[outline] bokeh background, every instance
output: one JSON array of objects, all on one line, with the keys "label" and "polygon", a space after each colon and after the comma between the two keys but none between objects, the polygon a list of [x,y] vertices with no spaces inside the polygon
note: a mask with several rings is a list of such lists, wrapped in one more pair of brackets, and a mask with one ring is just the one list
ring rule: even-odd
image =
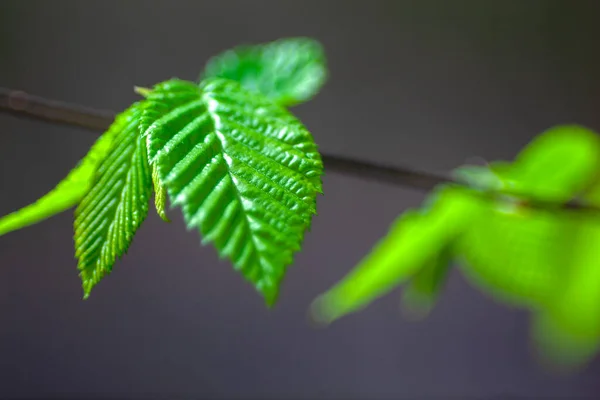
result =
[{"label": "bokeh background", "polygon": [[[544,373],[529,355],[527,313],[502,306],[467,284],[457,271],[453,274],[436,311],[423,323],[406,322],[400,315],[398,291],[324,330],[311,329],[305,317],[310,301],[339,279],[365,255],[400,211],[417,206],[426,194],[330,172],[326,176],[313,227],[286,278],[279,304],[269,312],[258,295],[211,247],[200,247],[198,234],[186,231],[178,209],[170,213],[174,223],[164,224],[152,211],[126,256],[86,301],[82,301],[72,242],[72,211],[0,238],[0,398],[145,399],[302,399],[557,398],[600,398],[600,359],[575,376],[561,379]],[[326,46],[331,76],[323,91],[312,101],[293,109],[314,135],[323,152],[432,171],[446,171],[477,155],[489,159],[510,159],[530,138],[554,124],[577,122],[600,131],[600,1],[425,1],[225,0],[163,1],[5,0],[0,2],[0,86],[99,108],[121,110],[137,99],[132,86],[149,85],[171,77],[195,80],[208,57],[238,44],[264,42],[288,36],[312,36]],[[52,188],[85,153],[96,137],[95,133],[0,115],[0,214],[6,214],[38,198]]]}]

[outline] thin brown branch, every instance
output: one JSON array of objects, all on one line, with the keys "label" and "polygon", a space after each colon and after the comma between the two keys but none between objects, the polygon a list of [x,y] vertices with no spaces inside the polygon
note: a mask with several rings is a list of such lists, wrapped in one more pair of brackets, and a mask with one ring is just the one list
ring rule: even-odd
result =
[{"label": "thin brown branch", "polygon": [[113,112],[88,108],[53,100],[48,99],[28,94],[22,91],[0,88],[0,111],[20,117],[24,117],[59,124],[79,127],[95,131],[104,131],[112,122],[115,115]]},{"label": "thin brown branch", "polygon": [[[102,132],[106,130],[114,120],[115,113],[111,111],[89,108],[28,94],[22,91],[0,88],[0,112],[16,116],[70,126],[75,126],[93,131]],[[439,184],[453,182],[464,186],[465,182],[456,181],[449,177],[425,172],[417,171],[408,168],[387,166],[329,154],[321,153],[326,169],[340,173],[357,176],[368,180],[394,184],[424,191],[430,191]],[[572,202],[565,205],[565,207],[596,212],[600,212],[598,208]],[[543,208],[555,208],[559,205],[542,201],[536,201],[530,205]],[[484,196],[495,196],[495,193],[488,193]]]}]

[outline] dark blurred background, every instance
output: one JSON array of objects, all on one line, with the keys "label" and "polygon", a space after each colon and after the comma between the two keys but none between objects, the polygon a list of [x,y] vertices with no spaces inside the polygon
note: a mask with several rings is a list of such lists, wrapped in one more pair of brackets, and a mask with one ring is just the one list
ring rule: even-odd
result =
[{"label": "dark blurred background", "polygon": [[[325,196],[320,197],[313,228],[286,279],[277,308],[267,311],[260,296],[210,247],[200,247],[198,234],[186,231],[178,209],[170,213],[174,223],[164,224],[152,211],[127,255],[84,302],[72,244],[72,211],[0,238],[0,398],[145,399],[213,398],[334,399],[522,398],[600,398],[600,359],[575,376],[560,379],[544,373],[529,354],[527,314],[493,302],[454,273],[436,310],[424,323],[409,323],[400,316],[398,291],[324,330],[314,330],[306,322],[306,310],[312,299],[342,277],[366,253],[402,210],[419,205],[425,194],[331,173],[324,178]],[[288,36],[311,36],[322,41],[328,54],[331,78],[323,91],[312,101],[294,109],[325,152],[433,171],[446,171],[477,155],[489,159],[511,158],[529,139],[552,125],[575,122],[600,131],[600,1],[367,1],[283,0],[145,1],[5,0],[0,2],[0,86],[100,108],[121,110],[137,98],[131,89],[174,77],[195,80],[208,57],[238,44],[264,42]],[[0,214],[6,214],[35,200],[52,188],[85,153],[96,137],[95,133],[0,115]]]}]

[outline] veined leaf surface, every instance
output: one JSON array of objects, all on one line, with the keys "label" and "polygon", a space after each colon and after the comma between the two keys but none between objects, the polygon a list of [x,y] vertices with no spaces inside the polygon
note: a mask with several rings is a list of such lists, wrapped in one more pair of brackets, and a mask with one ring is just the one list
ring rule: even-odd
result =
[{"label": "veined leaf surface", "polygon": [[75,245],[78,267],[83,283],[84,297],[88,297],[92,288],[107,274],[111,271],[116,260],[126,252],[131,243],[135,233],[147,215],[149,199],[152,188],[151,172],[148,162],[145,143],[139,132],[139,125],[141,114],[140,103],[135,103],[121,115],[119,128],[108,156],[103,160],[98,169],[97,178],[92,187],[78,206],[75,213]]},{"label": "veined leaf surface", "polygon": [[116,134],[121,128],[125,121],[121,118],[117,118],[110,128],[96,141],[87,154],[69,174],[53,189],[35,202],[31,204],[0,218],[0,236],[13,231],[35,224],[75,206],[85,195],[90,189],[94,181],[95,175],[99,165],[110,149]]},{"label": "veined leaf surface", "polygon": [[320,43],[310,38],[298,37],[280,39],[276,41],[263,44],[239,46],[212,58],[207,64],[204,77],[219,77],[238,81],[246,89],[259,92],[280,105],[289,106],[304,102],[316,95],[327,79],[327,72],[326,61],[323,49]]},{"label": "veined leaf surface", "polygon": [[228,257],[236,268],[263,294],[268,305],[274,305],[287,266],[292,263],[294,253],[299,250],[305,233],[316,210],[316,195],[322,191],[321,179],[323,164],[311,134],[289,112],[258,93],[244,89],[237,81],[210,77],[199,86],[192,83],[175,79],[158,84],[147,96],[141,131],[148,137],[148,155],[151,163],[157,166],[160,179],[168,193],[171,205],[181,207],[188,227],[199,229],[204,243],[213,242],[221,257]]}]

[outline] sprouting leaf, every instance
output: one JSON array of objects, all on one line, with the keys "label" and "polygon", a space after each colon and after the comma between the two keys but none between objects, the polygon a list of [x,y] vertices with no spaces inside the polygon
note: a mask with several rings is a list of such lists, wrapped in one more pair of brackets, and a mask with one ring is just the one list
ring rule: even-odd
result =
[{"label": "sprouting leaf", "polygon": [[311,135],[289,112],[258,93],[246,90],[237,82],[219,78],[209,78],[199,86],[190,82],[174,79],[156,85],[147,97],[141,129],[149,138],[148,154],[151,163],[155,163],[172,205],[181,207],[188,229],[198,229],[205,243],[213,242],[221,257],[228,257],[234,265],[263,295],[268,305],[274,305],[287,266],[292,263],[294,253],[299,250],[315,210],[317,193],[321,193],[322,160]]},{"label": "sprouting leaf", "polygon": [[146,98],[151,90],[147,88],[138,86],[134,86],[134,92],[145,98]]},{"label": "sprouting leaf", "polygon": [[239,81],[245,89],[259,92],[280,105],[290,106],[304,102],[315,96],[327,79],[327,71],[325,55],[321,43],[309,38],[300,37],[296,38],[286,38],[264,44],[239,46],[210,59],[205,69],[204,77],[219,77]]},{"label": "sprouting leaf", "polygon": [[31,204],[0,218],[0,236],[4,234],[35,224],[75,206],[85,195],[90,189],[93,183],[97,168],[108,152],[115,136],[123,124],[123,119],[117,119],[110,128],[96,141],[87,154],[69,174],[53,189],[35,202]]},{"label": "sprouting leaf", "polygon": [[145,143],[139,132],[139,124],[141,113],[140,103],[135,103],[120,115],[115,140],[108,155],[99,166],[96,180],[77,208],[75,214],[75,247],[78,266],[83,283],[84,298],[88,297],[92,288],[107,274],[111,271],[116,259],[124,254],[130,245],[135,233],[147,215],[149,199],[152,188],[150,167],[148,163]]},{"label": "sprouting leaf", "polygon": [[597,133],[587,128],[577,125],[560,125],[551,128],[536,137],[518,154],[511,167],[504,172],[504,180],[510,179],[513,183],[512,193],[525,197],[531,197],[561,203],[571,200],[592,184],[600,167],[600,139]]},{"label": "sprouting leaf", "polygon": [[[155,166],[150,163],[152,170],[152,182],[154,190],[155,209],[157,213],[162,220],[166,222],[170,222],[166,214],[166,207],[167,195],[166,190],[162,184],[159,177],[158,172]],[[151,91],[151,89],[143,87],[135,86],[134,91],[145,98],[148,96]],[[139,126],[143,126],[141,119]],[[148,145],[147,139],[146,137],[147,147]]]},{"label": "sprouting leaf", "polygon": [[158,216],[166,222],[170,222],[166,214],[166,205],[167,195],[166,190],[160,181],[157,169],[153,165],[152,170],[152,180],[154,189],[155,197],[155,206]]}]

